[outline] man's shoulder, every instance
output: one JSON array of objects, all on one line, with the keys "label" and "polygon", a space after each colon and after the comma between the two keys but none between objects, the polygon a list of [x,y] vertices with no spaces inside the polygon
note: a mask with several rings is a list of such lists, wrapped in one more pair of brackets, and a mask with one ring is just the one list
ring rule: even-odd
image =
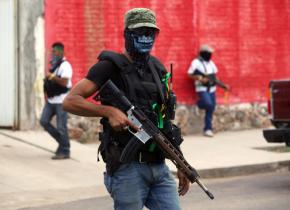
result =
[{"label": "man's shoulder", "polygon": [[153,55],[150,55],[150,59],[154,61],[162,64],[162,61],[161,63],[160,59]]},{"label": "man's shoulder", "polygon": [[101,77],[103,75],[108,75],[112,76],[118,74],[119,74],[120,70],[114,63],[108,60],[98,60],[94,65],[90,67],[88,75],[93,75],[93,77]]},{"label": "man's shoulder", "polygon": [[200,67],[198,66],[202,65],[202,61],[198,58],[195,58],[194,60],[193,58],[191,65],[196,67]]},{"label": "man's shoulder", "polygon": [[211,60],[210,63],[213,68],[215,72],[218,72],[218,69],[214,62],[214,61]]},{"label": "man's shoulder", "polygon": [[56,69],[56,74],[62,76],[60,77],[71,78],[73,74],[73,70],[71,64],[65,59],[64,59],[57,70]]},{"label": "man's shoulder", "polygon": [[71,64],[68,60],[64,59],[60,66],[60,68],[67,69],[71,70],[72,69],[72,65]]},{"label": "man's shoulder", "polygon": [[212,65],[216,65],[215,64],[213,60],[211,60],[208,62]]},{"label": "man's shoulder", "polygon": [[99,59],[106,57],[116,56],[120,56],[123,54],[114,51],[108,50],[104,50],[100,52],[98,56],[98,60]]},{"label": "man's shoulder", "polygon": [[115,63],[109,60],[105,59],[103,60],[98,60],[90,69],[96,70],[100,68],[109,69],[107,70],[112,69],[118,69],[118,67],[114,64]]},{"label": "man's shoulder", "polygon": [[107,61],[111,62],[117,66],[117,67],[122,68],[130,63],[129,62],[129,61],[124,54],[115,52],[114,51],[104,50],[99,54],[98,59],[100,61]]},{"label": "man's shoulder", "polygon": [[156,57],[152,55],[150,55],[150,61],[153,62],[154,65],[160,70],[162,74],[166,73],[167,71],[163,63]]}]

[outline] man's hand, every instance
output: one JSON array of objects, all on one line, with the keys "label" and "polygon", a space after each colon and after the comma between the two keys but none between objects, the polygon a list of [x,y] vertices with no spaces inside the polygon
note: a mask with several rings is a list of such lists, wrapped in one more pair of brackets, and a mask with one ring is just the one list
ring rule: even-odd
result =
[{"label": "man's hand", "polygon": [[190,183],[190,182],[182,172],[178,169],[177,172],[177,176],[179,180],[178,192],[180,196],[182,196],[186,194],[189,189]]},{"label": "man's hand", "polygon": [[50,77],[52,73],[50,72],[46,72],[46,73],[45,77],[48,78]]},{"label": "man's hand", "polygon": [[202,77],[201,81],[203,85],[204,84],[207,84],[209,82],[209,78],[207,77]]},{"label": "man's hand", "polygon": [[112,106],[108,115],[109,122],[112,127],[115,131],[124,131],[128,129],[129,127],[134,130],[137,131],[140,129],[134,125],[122,111],[116,108],[113,107]]},{"label": "man's hand", "polygon": [[230,91],[230,86],[226,84],[225,85],[224,90],[226,91]]},{"label": "man's hand", "polygon": [[203,84],[207,84],[209,82],[209,78],[204,76],[199,75],[197,76],[196,77],[198,81],[199,81]]},{"label": "man's hand", "polygon": [[49,72],[47,72],[45,77],[50,80],[55,76],[53,73]]}]

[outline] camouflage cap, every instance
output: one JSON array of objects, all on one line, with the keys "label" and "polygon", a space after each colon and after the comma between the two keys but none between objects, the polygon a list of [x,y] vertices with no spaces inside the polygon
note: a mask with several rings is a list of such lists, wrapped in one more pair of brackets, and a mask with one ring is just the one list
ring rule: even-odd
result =
[{"label": "camouflage cap", "polygon": [[155,14],[152,10],[145,8],[136,8],[129,10],[125,15],[125,28],[134,29],[134,28],[145,27],[150,27],[155,28],[159,30],[159,29],[156,24],[156,19]]}]

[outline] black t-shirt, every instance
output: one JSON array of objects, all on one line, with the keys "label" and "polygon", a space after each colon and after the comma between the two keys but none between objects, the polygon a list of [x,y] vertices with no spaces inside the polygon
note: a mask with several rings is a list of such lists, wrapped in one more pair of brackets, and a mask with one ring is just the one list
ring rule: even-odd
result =
[{"label": "black t-shirt", "polygon": [[119,71],[120,71],[116,65],[109,61],[99,61],[99,62],[95,64],[90,68],[88,73],[86,76],[86,78],[95,83],[98,87],[99,88],[109,79],[110,79],[117,85],[121,84],[120,83],[120,75]]}]

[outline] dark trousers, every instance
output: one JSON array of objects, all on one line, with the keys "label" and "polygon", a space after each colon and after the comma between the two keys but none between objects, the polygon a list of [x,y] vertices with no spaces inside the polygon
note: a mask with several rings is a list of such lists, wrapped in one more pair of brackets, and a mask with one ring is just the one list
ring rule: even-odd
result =
[{"label": "dark trousers", "polygon": [[205,117],[204,121],[205,125],[204,127],[204,131],[208,130],[212,130],[212,122],[213,114],[215,109],[216,103],[216,99],[215,92],[212,93],[205,91],[201,92],[198,92],[199,99],[197,103],[197,104],[200,109],[205,109]]},{"label": "dark trousers", "polygon": [[[62,104],[51,104],[47,102],[44,107],[40,121],[40,123],[45,130],[56,140],[59,145],[57,150],[56,153],[59,154],[69,154],[70,152],[70,145],[67,128],[67,112],[63,111]],[[56,116],[57,127],[55,128],[51,123],[52,118],[55,114]]]}]

